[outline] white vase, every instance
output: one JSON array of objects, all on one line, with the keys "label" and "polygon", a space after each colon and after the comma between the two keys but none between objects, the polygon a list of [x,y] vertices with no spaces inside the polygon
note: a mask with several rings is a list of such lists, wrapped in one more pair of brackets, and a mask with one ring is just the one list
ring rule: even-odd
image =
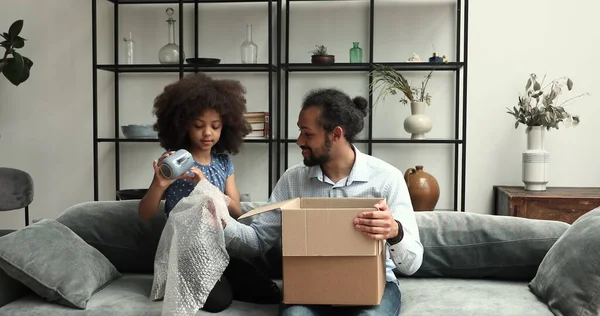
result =
[{"label": "white vase", "polygon": [[527,150],[522,153],[522,180],[524,183],[525,190],[532,191],[545,191],[548,180],[549,154],[544,148],[545,144],[545,127],[535,126],[527,133]]},{"label": "white vase", "polygon": [[411,115],[407,117],[404,121],[404,128],[406,132],[411,133],[411,139],[426,139],[425,134],[432,130],[432,121],[429,117],[425,115],[425,109],[427,105],[425,102],[411,102]]}]

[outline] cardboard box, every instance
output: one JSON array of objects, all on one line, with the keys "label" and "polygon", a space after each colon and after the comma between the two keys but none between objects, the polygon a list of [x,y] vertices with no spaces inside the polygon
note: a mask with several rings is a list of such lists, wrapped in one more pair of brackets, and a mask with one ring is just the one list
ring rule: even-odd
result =
[{"label": "cardboard box", "polygon": [[378,198],[297,198],[262,206],[242,215],[240,219],[280,208],[282,212],[283,300],[286,304],[368,305],[379,305],[385,286],[385,265],[386,255],[384,242],[370,239],[354,228],[353,220],[362,212],[377,210],[372,206],[382,199]]}]

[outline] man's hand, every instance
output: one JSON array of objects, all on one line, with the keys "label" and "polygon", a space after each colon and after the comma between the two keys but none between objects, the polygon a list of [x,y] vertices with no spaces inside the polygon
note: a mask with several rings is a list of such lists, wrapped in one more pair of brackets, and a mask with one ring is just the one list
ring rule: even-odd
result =
[{"label": "man's hand", "polygon": [[398,224],[394,219],[390,210],[386,203],[383,200],[373,206],[378,209],[377,211],[365,212],[361,213],[354,221],[355,227],[357,230],[362,231],[364,235],[370,238],[378,240],[384,240],[396,237],[398,234],[399,229]]}]

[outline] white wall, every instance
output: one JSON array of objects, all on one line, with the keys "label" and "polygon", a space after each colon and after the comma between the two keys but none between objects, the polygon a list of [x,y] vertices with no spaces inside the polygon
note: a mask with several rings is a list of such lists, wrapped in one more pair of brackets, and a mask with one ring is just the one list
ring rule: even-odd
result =
[{"label": "white wall", "polygon": [[[0,82],[0,166],[22,169],[30,173],[35,182],[35,197],[30,209],[32,218],[55,217],[66,207],[75,203],[88,200],[92,197],[92,188],[91,71],[90,18],[91,6],[89,1],[69,0],[58,1],[46,0],[4,0],[0,12],[0,28],[4,33],[15,20],[24,18],[25,24],[21,36],[27,39],[25,47],[19,51],[34,62],[29,80],[16,88],[2,76]],[[0,228],[24,227],[24,212],[20,211],[0,212]]]},{"label": "white wall", "polygon": [[[541,0],[531,1],[471,1],[470,14],[467,159],[467,211],[490,214],[493,184],[522,185],[520,155],[525,146],[524,128],[514,129],[514,120],[504,111],[507,106],[513,107],[530,71],[555,77],[567,75],[574,79],[576,92],[589,92],[593,95],[580,100],[569,109],[582,116],[580,127],[553,131],[547,137],[551,157],[550,186],[600,186],[600,172],[593,160],[598,155],[597,126],[593,120],[600,112],[596,105],[600,89],[591,85],[599,69],[595,47],[600,37],[594,30],[594,19],[600,5],[587,0],[575,0],[570,2]],[[16,88],[1,78],[0,90],[0,165],[27,170],[35,180],[35,198],[31,206],[32,218],[57,217],[67,206],[93,199],[91,44],[91,1],[71,0],[5,0],[0,16],[0,31],[5,31],[15,19],[24,18],[25,25],[22,35],[28,40],[22,53],[34,61],[31,78]],[[375,61],[405,60],[415,51],[424,59],[430,55],[432,43],[452,60],[454,36],[453,8],[451,0],[403,1],[377,1],[375,51]],[[359,41],[368,60],[368,13],[365,1],[324,3],[294,2],[291,7],[290,58],[292,62],[309,62],[309,51],[317,44],[326,44],[339,62],[347,62],[351,41]],[[244,39],[246,22],[254,24],[254,41],[260,46],[259,62],[266,62],[266,4],[201,4],[200,23],[200,56],[220,57],[223,63],[239,63],[239,46]],[[437,178],[442,188],[439,208],[452,207],[452,150],[448,145],[374,145],[374,153],[403,170],[420,163]],[[125,36],[131,31],[136,42],[137,62],[156,63],[158,50],[166,41],[165,5],[133,6],[122,5],[119,36]],[[177,74],[122,74],[120,88],[120,116],[122,124],[152,122],[152,101],[165,85],[177,79]],[[353,95],[367,96],[366,74],[357,73],[291,73],[290,78],[290,137],[296,137],[295,122],[302,96],[313,87],[336,86]],[[162,150],[155,144],[124,144],[121,148],[122,188],[147,187],[152,176],[151,162]],[[428,137],[451,137],[453,129],[453,73],[437,72],[429,85],[434,104],[427,110],[435,125]],[[266,169],[267,145],[247,144],[242,155],[235,157],[239,190],[250,193],[253,199],[266,199],[268,192],[256,183],[267,180],[260,172]],[[374,137],[407,137],[401,123],[409,113],[409,108],[390,99],[374,112]],[[113,74],[99,71],[100,137],[112,137]],[[248,88],[249,110],[266,110],[267,75],[263,74],[214,74],[215,78],[238,78]],[[112,63],[112,6],[107,2],[99,0],[99,62]],[[100,149],[101,199],[112,199],[114,152],[111,144],[101,144]],[[23,227],[23,211],[0,212],[0,228]],[[185,29],[185,52],[192,56],[191,27]],[[301,161],[296,147],[291,144],[289,164]],[[186,19],[192,19],[191,5],[185,5]],[[410,77],[416,82],[426,73],[416,73]]]}]

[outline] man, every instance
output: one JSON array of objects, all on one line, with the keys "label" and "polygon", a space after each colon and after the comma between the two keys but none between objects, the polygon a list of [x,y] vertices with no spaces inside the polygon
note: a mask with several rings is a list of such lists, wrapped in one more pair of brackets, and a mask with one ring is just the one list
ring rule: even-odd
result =
[{"label": "man", "polygon": [[[407,187],[403,179],[403,175],[398,169],[379,159],[362,153],[352,144],[357,134],[363,129],[367,108],[367,101],[361,97],[351,98],[343,92],[333,89],[322,89],[310,92],[304,100],[298,121],[300,132],[297,142],[305,162],[292,167],[285,172],[276,185],[268,202],[272,203],[298,197],[385,197],[388,204],[382,201],[375,205],[378,211],[361,213],[354,221],[355,228],[369,238],[387,241],[386,285],[382,301],[379,306],[359,307],[346,307],[282,305],[281,315],[330,315],[334,308],[344,315],[399,315],[401,298],[397,279],[391,269],[396,268],[406,276],[416,272],[422,263],[423,247],[420,242],[418,230]],[[281,237],[281,214],[279,210],[259,214],[249,226],[231,220],[225,227],[225,239],[231,254],[243,256],[257,256],[269,250]]]}]

